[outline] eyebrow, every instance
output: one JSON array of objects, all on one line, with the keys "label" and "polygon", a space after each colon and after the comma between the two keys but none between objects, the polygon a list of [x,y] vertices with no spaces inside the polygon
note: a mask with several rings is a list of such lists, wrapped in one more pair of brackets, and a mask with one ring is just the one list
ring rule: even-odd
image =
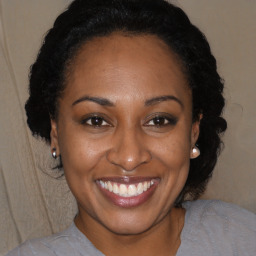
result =
[{"label": "eyebrow", "polygon": [[[85,101],[90,101],[98,104],[104,106],[108,106],[112,107],[116,105],[115,104],[108,100],[109,99],[98,97],[84,96],[80,98],[72,103],[72,106],[74,106],[79,103]],[[157,104],[161,102],[167,101],[171,101],[172,100],[177,102],[183,109],[184,107],[184,106],[182,102],[176,97],[172,95],[163,95],[165,96],[160,96],[149,99],[145,101],[145,106],[151,106]]]},{"label": "eyebrow", "polygon": [[107,99],[99,97],[95,97],[85,96],[81,98],[80,98],[72,103],[72,106],[74,106],[79,103],[85,101],[90,101],[98,104],[104,106],[110,106],[110,107],[114,106],[114,103],[113,103]]},{"label": "eyebrow", "polygon": [[160,96],[156,97],[146,100],[145,105],[145,106],[149,106],[157,104],[161,102],[168,101],[172,101],[172,100],[177,102],[183,109],[184,107],[184,106],[181,100],[176,97],[172,95],[163,95],[165,96]]}]

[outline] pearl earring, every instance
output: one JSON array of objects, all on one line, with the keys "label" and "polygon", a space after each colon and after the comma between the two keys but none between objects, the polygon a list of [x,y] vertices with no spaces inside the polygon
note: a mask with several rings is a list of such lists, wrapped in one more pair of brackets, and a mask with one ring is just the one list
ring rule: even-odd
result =
[{"label": "pearl earring", "polygon": [[53,148],[52,151],[52,156],[55,160],[57,157],[56,148]]},{"label": "pearl earring", "polygon": [[192,149],[191,153],[190,158],[193,159],[197,158],[200,154],[200,151],[198,147],[196,146],[195,145]]}]

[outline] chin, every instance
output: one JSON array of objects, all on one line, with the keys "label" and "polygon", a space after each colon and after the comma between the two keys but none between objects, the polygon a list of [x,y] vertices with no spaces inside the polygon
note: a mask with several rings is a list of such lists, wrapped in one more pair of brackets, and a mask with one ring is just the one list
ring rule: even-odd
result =
[{"label": "chin", "polygon": [[112,216],[110,217],[105,217],[106,215],[105,214],[104,219],[101,220],[101,225],[102,225],[107,229],[113,233],[120,235],[137,235],[143,233],[147,231],[156,225],[165,216],[159,217],[156,213],[154,217],[154,214],[149,215],[147,211],[135,212],[131,210],[127,210],[127,208],[125,214],[123,211],[114,213],[106,216]]},{"label": "chin", "polygon": [[111,227],[106,227],[108,230],[115,234],[120,235],[126,236],[137,235],[141,234],[149,230],[155,224],[143,223],[134,223],[130,224],[126,223],[124,223],[120,225],[109,226]]}]

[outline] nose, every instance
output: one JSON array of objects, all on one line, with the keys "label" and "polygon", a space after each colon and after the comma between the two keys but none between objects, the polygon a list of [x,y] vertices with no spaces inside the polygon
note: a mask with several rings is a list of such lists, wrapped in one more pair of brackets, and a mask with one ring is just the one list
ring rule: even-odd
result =
[{"label": "nose", "polygon": [[133,171],[139,166],[146,163],[150,162],[152,158],[150,151],[146,148],[145,141],[144,142],[142,137],[138,131],[128,130],[130,131],[121,131],[117,136],[117,133],[113,139],[112,148],[108,151],[107,156],[107,160],[111,163],[120,167],[125,171]]}]

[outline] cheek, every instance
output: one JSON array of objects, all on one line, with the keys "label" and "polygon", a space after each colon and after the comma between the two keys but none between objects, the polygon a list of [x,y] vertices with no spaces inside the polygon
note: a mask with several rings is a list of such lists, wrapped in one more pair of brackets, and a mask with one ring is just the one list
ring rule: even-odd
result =
[{"label": "cheek", "polygon": [[164,202],[168,205],[174,201],[184,186],[188,175],[190,163],[190,135],[188,131],[177,129],[177,134],[175,131],[168,136],[160,143],[155,143],[154,154],[157,159],[163,167],[164,172],[163,187],[163,194],[168,190],[168,198],[162,198],[170,203]]},{"label": "cheek", "polygon": [[105,140],[93,139],[82,131],[77,130],[73,133],[67,132],[73,129],[68,129],[68,128],[60,133],[59,141],[60,151],[62,159],[64,170],[67,174],[71,172],[79,176],[89,175],[91,172],[104,156],[107,149],[106,146],[108,144],[103,142]]},{"label": "cheek", "polygon": [[182,133],[182,136],[179,136],[172,134],[165,138],[161,143],[155,144],[154,151],[154,155],[160,165],[156,166],[159,172],[161,168],[162,177],[161,194],[162,195],[159,199],[159,204],[164,206],[163,212],[169,211],[170,208],[173,204],[179,195],[183,188],[186,182],[189,170],[190,160],[190,142],[189,137],[186,133]]},{"label": "cheek", "polygon": [[[99,164],[102,160],[106,150],[103,143],[99,140],[93,139],[88,136],[85,136],[85,133],[77,131],[69,134],[70,129],[67,128],[61,132],[59,138],[59,144],[65,176],[68,184],[78,203],[80,203],[87,206],[89,212],[92,207],[91,202],[91,198],[94,198],[95,189],[94,182],[96,177],[95,174],[99,175]],[[86,204],[84,203],[86,200]]]},{"label": "cheek", "polygon": [[182,131],[182,130],[178,128],[177,131],[179,132],[172,133],[165,137],[163,140],[159,141],[155,141],[153,149],[153,154],[165,165],[170,168],[174,170],[177,168],[178,171],[183,165],[184,165],[188,166],[190,161],[190,133],[187,131]]}]

